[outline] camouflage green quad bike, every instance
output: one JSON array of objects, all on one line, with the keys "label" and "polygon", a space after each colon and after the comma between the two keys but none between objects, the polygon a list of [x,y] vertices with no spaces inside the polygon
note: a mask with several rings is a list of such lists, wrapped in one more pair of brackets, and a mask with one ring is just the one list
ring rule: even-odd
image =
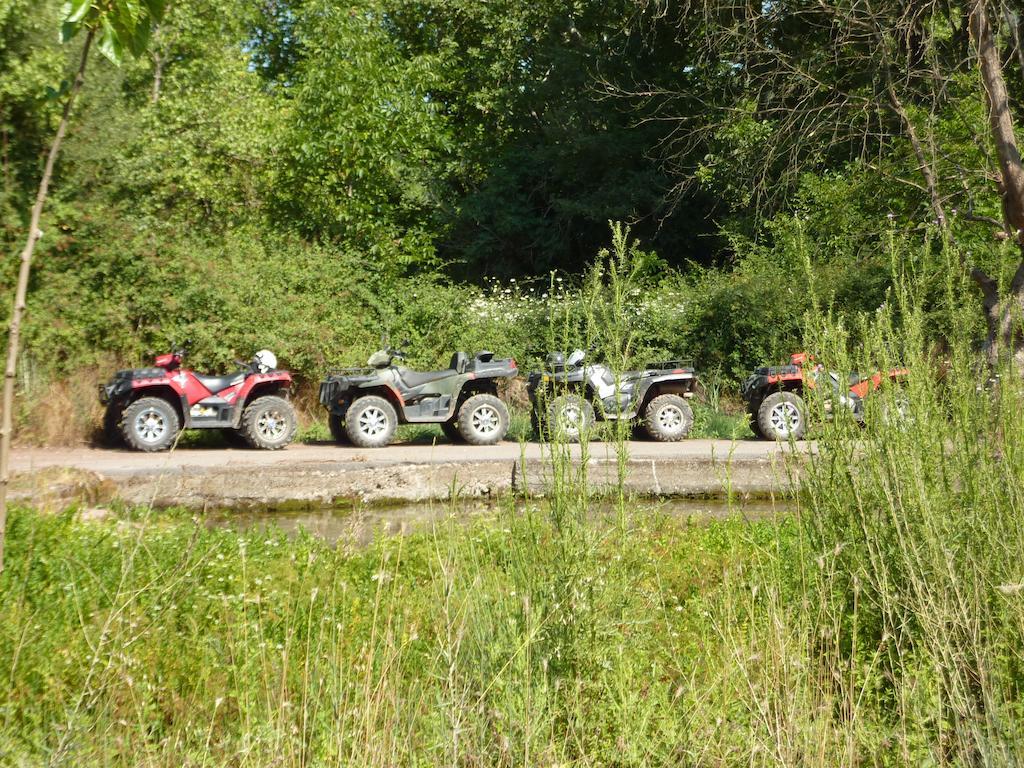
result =
[{"label": "camouflage green quad bike", "polygon": [[471,359],[464,352],[457,352],[452,356],[449,368],[436,371],[419,372],[395,365],[395,361],[405,359],[401,349],[388,348],[374,353],[369,359],[366,367],[332,371],[320,386],[319,400],[328,409],[330,431],[335,440],[366,448],[381,447],[389,444],[399,423],[438,423],[449,440],[477,445],[490,445],[501,441],[508,430],[510,418],[507,406],[497,395],[497,380],[517,377],[518,371],[515,359],[494,359],[493,352],[481,351]]}]

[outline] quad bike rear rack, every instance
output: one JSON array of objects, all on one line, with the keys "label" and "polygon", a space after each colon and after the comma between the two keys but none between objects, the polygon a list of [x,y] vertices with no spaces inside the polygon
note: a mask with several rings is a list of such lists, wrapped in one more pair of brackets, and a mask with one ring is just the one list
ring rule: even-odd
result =
[{"label": "quad bike rear rack", "polygon": [[661,372],[682,369],[693,369],[693,359],[673,359],[653,362],[648,362],[644,364],[644,371],[657,371]]}]

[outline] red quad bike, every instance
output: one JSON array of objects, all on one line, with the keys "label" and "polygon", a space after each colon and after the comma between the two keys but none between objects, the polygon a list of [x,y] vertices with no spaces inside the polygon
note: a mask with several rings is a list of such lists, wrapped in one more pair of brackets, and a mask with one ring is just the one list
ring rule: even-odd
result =
[{"label": "red quad bike", "polygon": [[282,448],[292,441],[297,425],[295,412],[287,397],[293,380],[289,372],[276,370],[276,357],[267,350],[260,350],[250,363],[236,361],[241,368],[237,373],[222,375],[203,375],[180,367],[186,351],[177,350],[155,358],[155,367],[117,371],[109,383],[99,386],[100,402],[106,405],[104,428],[108,441],[120,437],[132,448],[147,452],[164,450],[172,446],[181,429],[222,429],[231,443],[243,442],[254,448],[273,450]]},{"label": "red quad bike", "polygon": [[[826,399],[825,406],[830,415],[835,412],[837,404],[848,409],[856,420],[863,422],[864,416],[864,399],[880,389],[884,378],[897,383],[909,375],[906,369],[892,369],[886,372],[877,371],[867,376],[853,374],[848,377],[826,370],[823,365],[812,362],[814,358],[806,353],[791,354],[789,365],[759,368],[742,384],[741,393],[746,403],[752,430],[759,438],[773,440],[802,439],[806,433],[808,412],[804,398],[806,391],[822,388],[833,395]],[[901,402],[895,406],[901,411],[906,407]]]}]

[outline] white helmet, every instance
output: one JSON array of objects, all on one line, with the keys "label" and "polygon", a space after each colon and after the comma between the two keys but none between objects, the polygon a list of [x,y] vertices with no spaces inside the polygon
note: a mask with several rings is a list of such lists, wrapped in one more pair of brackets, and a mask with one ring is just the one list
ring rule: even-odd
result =
[{"label": "white helmet", "polygon": [[277,368],[277,357],[270,351],[265,349],[257,352],[254,357],[255,366],[260,373],[266,373]]}]

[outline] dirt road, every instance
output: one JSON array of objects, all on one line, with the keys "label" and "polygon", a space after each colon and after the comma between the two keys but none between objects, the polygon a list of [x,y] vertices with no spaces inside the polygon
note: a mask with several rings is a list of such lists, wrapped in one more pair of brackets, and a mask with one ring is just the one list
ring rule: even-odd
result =
[{"label": "dirt road", "polygon": [[[92,495],[161,506],[228,507],[316,506],[349,502],[417,501],[448,498],[453,494],[475,497],[493,496],[511,489],[543,493],[551,468],[549,447],[538,443],[504,443],[490,447],[438,444],[403,444],[372,450],[330,444],[294,445],[277,452],[224,448],[190,448],[159,454],[89,448],[18,449],[12,454],[11,470],[21,475],[18,493],[28,500],[50,492],[71,476],[95,477],[98,489]],[[628,442],[627,489],[640,495],[719,496],[728,490],[749,495],[785,494],[791,490],[809,447],[800,443],[794,451],[785,445],[756,441],[692,440],[676,443]],[[618,464],[614,444],[593,442],[586,447],[588,481],[598,488],[616,481]],[[573,445],[570,452],[577,468],[581,465],[582,447]]]}]

